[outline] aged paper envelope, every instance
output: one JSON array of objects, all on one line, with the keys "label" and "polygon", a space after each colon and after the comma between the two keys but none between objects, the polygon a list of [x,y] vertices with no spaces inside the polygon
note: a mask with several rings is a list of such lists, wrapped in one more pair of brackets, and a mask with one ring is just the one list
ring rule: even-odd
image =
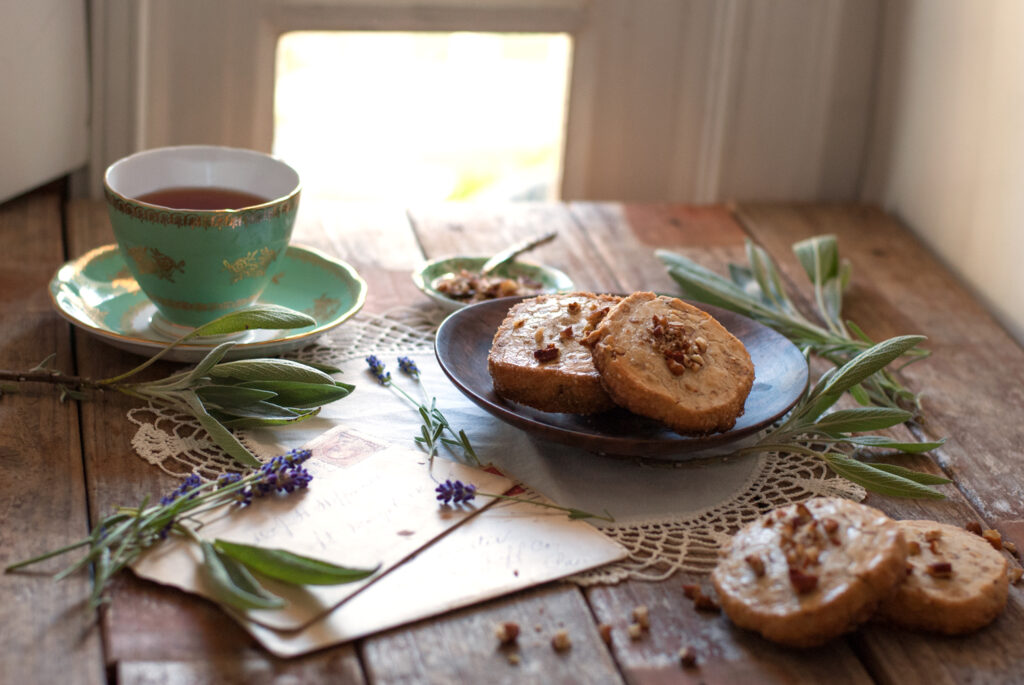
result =
[{"label": "aged paper envelope", "polygon": [[[253,505],[206,521],[199,534],[206,539],[220,538],[234,542],[280,548],[345,566],[371,568],[380,565],[380,572],[367,580],[342,585],[298,588],[268,580],[265,587],[290,601],[286,609],[246,611],[245,620],[281,630],[298,630],[374,582],[425,545],[464,521],[492,502],[483,499],[476,507],[439,507],[433,491],[438,482],[449,478],[472,482],[483,492],[505,492],[513,483],[504,477],[438,458],[429,471],[424,453],[395,446],[379,449],[370,456],[357,452],[339,460],[316,461],[316,454],[306,465],[315,476],[308,491],[253,501]],[[176,538],[150,551],[132,566],[137,575],[209,597],[198,545]],[[343,431],[332,435],[334,441],[347,439]]]},{"label": "aged paper envelope", "polygon": [[583,521],[572,521],[563,513],[543,509],[531,504],[503,502],[484,510],[418,553],[363,592],[300,632],[286,632],[267,629],[237,616],[241,624],[269,651],[280,657],[293,657],[557,579],[624,558],[626,550]]}]

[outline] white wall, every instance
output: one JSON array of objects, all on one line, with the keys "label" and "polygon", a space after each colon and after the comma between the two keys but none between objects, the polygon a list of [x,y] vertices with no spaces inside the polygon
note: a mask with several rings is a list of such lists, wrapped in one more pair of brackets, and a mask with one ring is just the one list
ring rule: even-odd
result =
[{"label": "white wall", "polygon": [[1017,0],[890,0],[887,11],[875,135],[868,164],[863,197],[877,202],[901,218],[984,299],[1017,339],[1024,342],[1024,2]]},{"label": "white wall", "polygon": [[88,150],[88,60],[86,46],[85,0],[33,0],[29,2],[0,2],[0,92],[4,96],[0,109],[0,202],[65,174],[85,164]]}]

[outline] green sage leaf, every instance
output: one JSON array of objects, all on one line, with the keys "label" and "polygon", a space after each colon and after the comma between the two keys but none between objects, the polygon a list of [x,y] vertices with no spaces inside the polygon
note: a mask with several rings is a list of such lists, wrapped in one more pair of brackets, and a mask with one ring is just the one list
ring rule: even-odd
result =
[{"label": "green sage leaf", "polygon": [[320,408],[316,408],[307,411],[298,413],[293,418],[278,418],[232,417],[228,415],[217,415],[216,418],[226,427],[232,429],[246,429],[260,427],[270,427],[291,424],[301,422],[316,416],[320,413]]},{"label": "green sage leaf", "polygon": [[903,410],[881,407],[866,407],[860,408],[836,411],[821,417],[811,428],[817,431],[831,435],[885,429],[905,422],[912,418],[912,413]]},{"label": "green sage leaf", "polygon": [[237,381],[292,381],[333,385],[335,381],[325,373],[302,363],[283,359],[249,359],[222,363],[212,367],[209,371],[210,377],[220,379],[233,379]]},{"label": "green sage leaf", "polygon": [[370,569],[356,569],[344,567],[279,549],[272,549],[230,542],[217,538],[215,545],[217,550],[265,576],[293,584],[310,585],[336,585],[362,580],[376,573],[380,566]]},{"label": "green sage leaf", "polygon": [[212,417],[216,411],[216,417],[219,422],[221,415],[233,418],[239,418],[284,421],[291,421],[299,416],[299,412],[286,407],[280,406],[274,403],[262,401],[243,406],[225,406],[210,409]]},{"label": "green sage leaf", "polygon": [[261,466],[261,462],[225,427],[208,413],[198,396],[193,391],[182,392],[181,396],[188,405],[193,414],[217,445],[240,463],[246,466],[255,468]]},{"label": "green sage leaf", "polygon": [[823,456],[830,467],[839,475],[862,486],[869,491],[889,496],[928,499],[946,499],[943,494],[903,476],[896,473],[892,473],[869,464],[838,454],[831,453]]},{"label": "green sage leaf", "polygon": [[274,609],[283,607],[285,603],[283,599],[264,590],[247,569],[229,556],[221,554],[209,541],[202,541],[201,545],[207,577],[216,598],[221,602],[239,610],[260,609]]},{"label": "green sage leaf", "polygon": [[902,452],[914,454],[926,452],[939,448],[945,443],[945,440],[930,442],[903,442],[889,438],[885,436],[873,435],[864,435],[866,436],[845,437],[844,441],[856,446],[865,447],[872,447],[892,449],[898,450]]},{"label": "green sage leaf", "polygon": [[196,394],[201,398],[206,406],[215,405],[219,407],[240,407],[275,398],[276,394],[272,391],[238,385],[206,385],[195,389]]},{"label": "green sage leaf", "polygon": [[820,235],[795,243],[792,248],[800,263],[812,283],[822,287],[828,281],[839,276],[838,244],[835,235]]},{"label": "green sage leaf", "polygon": [[841,367],[837,373],[831,378],[826,388],[826,392],[843,392],[877,372],[924,340],[926,336],[914,335],[894,337],[881,342],[862,352]]},{"label": "green sage leaf", "polygon": [[871,464],[874,468],[898,475],[918,483],[926,485],[940,485],[953,483],[953,481],[943,476],[926,472],[916,471],[897,465],[878,463]]},{"label": "green sage leaf", "polygon": [[255,329],[292,329],[316,325],[316,320],[308,315],[279,305],[258,304],[228,314],[195,329],[188,337],[202,337],[226,334]]},{"label": "green sage leaf", "polygon": [[238,387],[257,389],[274,392],[276,396],[274,403],[282,406],[299,409],[317,407],[344,398],[352,392],[354,386],[340,382],[316,383],[289,381],[259,380],[241,383]]}]

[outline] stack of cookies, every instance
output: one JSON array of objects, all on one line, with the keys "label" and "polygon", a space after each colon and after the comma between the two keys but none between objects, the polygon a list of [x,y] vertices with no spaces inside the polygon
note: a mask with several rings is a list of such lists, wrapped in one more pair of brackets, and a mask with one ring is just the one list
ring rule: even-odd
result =
[{"label": "stack of cookies", "polygon": [[1009,584],[1007,559],[981,536],[964,529],[931,521],[894,521],[877,509],[839,498],[819,498],[777,509],[739,531],[726,547],[711,577],[722,608],[733,622],[786,646],[807,647],[823,644],[873,617],[903,627],[953,635],[974,631],[992,621],[1006,605]]},{"label": "stack of cookies", "polygon": [[677,299],[640,291],[624,298],[586,293],[544,295],[522,301],[511,308],[494,337],[487,364],[497,393],[506,399],[544,411],[590,414],[620,406],[637,414],[655,419],[682,434],[700,434],[729,430],[741,414],[754,379],[754,367],[745,346],[709,314]]}]

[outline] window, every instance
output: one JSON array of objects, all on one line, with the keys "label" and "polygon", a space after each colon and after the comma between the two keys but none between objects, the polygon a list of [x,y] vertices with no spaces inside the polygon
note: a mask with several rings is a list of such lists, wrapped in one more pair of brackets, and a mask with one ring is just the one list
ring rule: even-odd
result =
[{"label": "window", "polygon": [[569,35],[548,33],[408,32],[300,32],[284,33],[277,46],[273,151],[302,171],[305,198],[356,201],[410,202],[456,200],[558,200],[571,48]]}]

